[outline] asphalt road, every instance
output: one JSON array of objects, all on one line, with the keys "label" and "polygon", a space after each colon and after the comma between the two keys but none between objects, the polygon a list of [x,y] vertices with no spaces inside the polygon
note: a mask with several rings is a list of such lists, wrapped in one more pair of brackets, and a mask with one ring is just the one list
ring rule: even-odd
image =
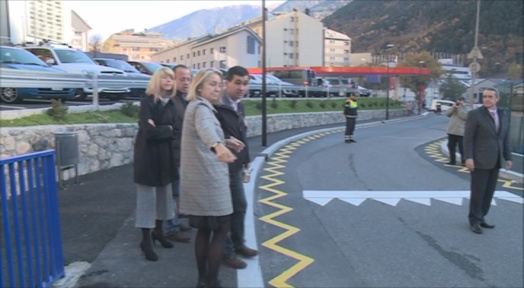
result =
[{"label": "asphalt road", "polygon": [[[260,261],[265,286],[324,287],[522,287],[523,253],[522,249],[523,231],[522,223],[523,215],[522,204],[498,199],[487,218],[498,226],[480,236],[471,232],[467,220],[469,176],[458,168],[446,166],[427,150],[431,143],[445,135],[447,124],[446,117],[431,116],[420,120],[374,126],[356,130],[355,137],[358,142],[354,144],[345,144],[341,133],[323,134],[288,145],[280,150],[266,163],[257,183],[255,211],[257,238],[261,248]],[[497,191],[508,191],[516,199],[522,201],[522,190],[502,187],[502,181]]]}]

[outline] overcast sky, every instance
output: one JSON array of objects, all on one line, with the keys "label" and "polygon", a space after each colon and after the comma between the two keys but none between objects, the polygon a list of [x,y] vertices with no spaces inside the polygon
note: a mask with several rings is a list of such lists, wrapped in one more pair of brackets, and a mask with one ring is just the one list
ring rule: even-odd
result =
[{"label": "overcast sky", "polygon": [[[105,39],[112,34],[127,29],[134,29],[138,32],[154,27],[179,18],[201,9],[208,9],[225,6],[247,4],[261,6],[263,0],[239,0],[235,1],[199,0],[162,0],[164,1],[150,0],[133,1],[125,0],[67,0],[68,4],[76,13],[82,17],[92,29],[89,35],[99,34]],[[275,7],[284,2],[279,0],[266,0],[266,7]]]}]

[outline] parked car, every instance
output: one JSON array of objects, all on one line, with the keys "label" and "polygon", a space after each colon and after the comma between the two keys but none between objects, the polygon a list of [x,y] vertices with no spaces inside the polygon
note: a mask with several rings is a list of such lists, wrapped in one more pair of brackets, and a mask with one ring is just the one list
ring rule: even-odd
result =
[{"label": "parked car", "polygon": [[160,68],[163,67],[162,65],[154,62],[138,61],[126,61],[130,64],[143,74],[152,75]]},{"label": "parked car", "polygon": [[178,64],[170,63],[163,63],[159,64],[165,67],[169,67],[168,68],[172,69]]},{"label": "parked car", "polygon": [[[150,80],[152,76],[144,74],[139,71],[133,66],[125,61],[116,59],[104,58],[93,58],[94,61],[101,65],[118,69],[126,72],[128,77],[133,78]],[[147,87],[147,83],[144,88],[129,88],[130,92],[129,91],[128,96],[141,98],[145,96],[145,92]]]},{"label": "parked car", "polygon": [[[125,71],[109,67],[100,66],[86,54],[79,50],[62,45],[47,45],[43,46],[25,47],[26,50],[32,53],[45,62],[53,67],[55,67],[70,73],[84,74],[95,73],[99,75],[122,76],[126,75]],[[123,87],[119,88],[101,87],[99,84],[98,91],[100,98],[108,98],[112,100],[119,100],[129,92],[128,88]],[[88,87],[78,89],[75,99],[80,100],[86,99],[88,95],[93,93],[93,89]]]},{"label": "parked car", "polygon": [[[282,96],[287,97],[294,97],[298,96],[298,91],[294,89],[291,89],[285,86],[294,86],[293,84],[284,81],[275,76],[270,74],[266,74],[266,84],[269,88],[268,89],[270,94],[275,94],[274,96],[279,95],[279,88],[282,92]],[[250,78],[250,83],[258,84],[262,85],[262,79],[263,79],[261,74],[251,74],[250,77],[257,80],[251,80]]]},{"label": "parked car", "polygon": [[357,85],[358,87],[358,93],[360,97],[369,97],[371,95],[371,91],[368,89],[359,85]]},{"label": "parked car", "polygon": [[[36,71],[40,71],[52,73],[66,73],[66,72],[49,66],[33,54],[23,49],[19,48],[4,46],[0,46],[0,67],[5,68],[12,69]],[[26,88],[0,87],[0,101],[7,103],[17,103],[23,100],[38,99],[61,99],[63,102],[74,97],[76,89],[59,87],[55,88]]]}]

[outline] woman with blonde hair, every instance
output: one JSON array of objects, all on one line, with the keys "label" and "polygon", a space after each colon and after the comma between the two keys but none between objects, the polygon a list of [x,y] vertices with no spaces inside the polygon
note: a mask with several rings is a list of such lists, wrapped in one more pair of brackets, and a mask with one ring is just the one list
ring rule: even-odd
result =
[{"label": "woman with blonde hair", "polygon": [[225,138],[219,122],[215,115],[216,111],[212,104],[218,104],[222,88],[222,73],[215,69],[204,69],[199,71],[193,80],[187,97],[190,101],[186,109],[182,132],[181,147],[180,183],[181,187],[180,204],[180,212],[188,215],[190,225],[198,230],[195,241],[195,250],[198,272],[198,287],[220,287],[218,279],[219,268],[224,251],[227,235],[230,229],[230,216],[233,212],[231,195],[229,187],[228,164],[233,162],[236,158],[225,145]]},{"label": "woman with blonde hair", "polygon": [[157,70],[152,77],[148,85],[145,97],[140,101],[139,126],[134,148],[134,179],[137,189],[137,202],[135,226],[142,229],[142,239],[140,247],[146,259],[150,261],[157,261],[158,257],[152,247],[158,240],[164,248],[172,248],[173,244],[165,238],[162,229],[163,221],[173,218],[173,203],[171,197],[171,183],[178,179],[177,166],[175,165],[174,150],[173,146],[175,137],[179,133],[176,123],[176,111],[172,100],[176,92],[173,71],[165,66]]}]

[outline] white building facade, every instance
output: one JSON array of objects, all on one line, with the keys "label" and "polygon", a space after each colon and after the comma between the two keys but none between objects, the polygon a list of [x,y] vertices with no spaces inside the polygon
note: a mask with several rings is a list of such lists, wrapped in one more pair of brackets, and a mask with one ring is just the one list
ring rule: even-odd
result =
[{"label": "white building facade", "polygon": [[89,41],[88,34],[91,28],[75,11],[71,11],[71,33],[72,33],[70,45],[74,48],[79,49],[83,51],[88,51]]},{"label": "white building facade", "polygon": [[324,40],[325,44],[324,55],[324,60],[325,66],[344,67],[350,67],[351,42],[351,38],[345,34],[329,29],[324,29]]},{"label": "white building facade", "polygon": [[199,38],[191,39],[176,46],[151,55],[151,61],[162,63],[169,63],[182,64],[194,69],[211,68],[219,68],[226,69],[238,65],[246,67],[256,67],[260,66],[261,57],[260,53],[261,39],[254,31],[247,27],[237,27],[216,35],[207,35]]},{"label": "white building facade", "polygon": [[21,44],[25,42],[29,42],[38,43],[44,40],[49,40],[62,43],[70,43],[71,39],[71,10],[68,6],[67,1],[59,0],[31,0],[25,1],[7,0],[7,7],[9,22],[9,32],[10,42],[14,44]]}]

